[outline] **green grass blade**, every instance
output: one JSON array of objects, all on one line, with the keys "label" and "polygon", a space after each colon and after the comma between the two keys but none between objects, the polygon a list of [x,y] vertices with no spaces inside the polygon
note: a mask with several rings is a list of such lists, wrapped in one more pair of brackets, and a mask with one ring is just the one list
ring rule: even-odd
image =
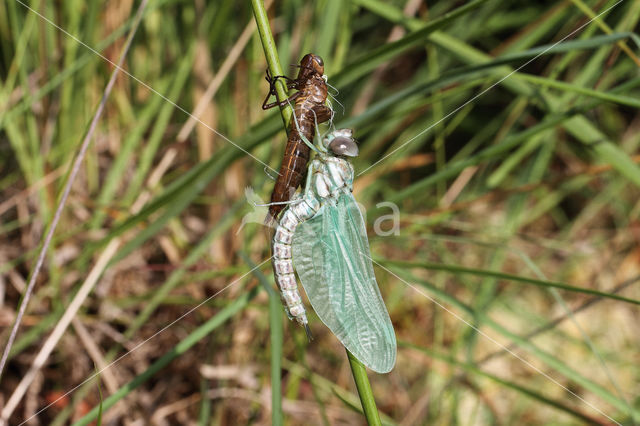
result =
[{"label": "green grass blade", "polygon": [[260,270],[256,269],[250,259],[244,254],[240,254],[246,263],[252,268],[252,273],[258,280],[267,293],[269,298],[269,319],[270,341],[271,345],[270,349],[271,379],[271,424],[276,425],[283,425],[282,397],[282,382],[281,378],[282,374],[283,340],[284,338],[282,318],[283,308],[279,294],[274,290],[266,277]]},{"label": "green grass blade", "polygon": [[[383,63],[403,53],[407,50],[423,43],[428,39],[431,34],[439,29],[444,27],[453,20],[474,10],[488,0],[475,0],[423,25],[420,29],[409,34],[401,39],[391,43],[385,44],[348,64],[345,68],[332,79],[338,86],[344,86],[355,81],[358,78],[374,69]],[[394,10],[383,3],[373,0],[357,0],[356,3],[373,11],[379,12],[383,9],[385,14],[389,14],[394,13],[392,21],[398,21],[402,22],[406,19],[402,13],[398,12],[400,17],[395,13],[390,11]]]},{"label": "green grass blade", "polygon": [[[557,357],[539,348],[530,341],[512,332],[485,314],[466,305],[450,295],[438,289],[426,280],[421,279],[403,270],[397,270],[393,272],[406,283],[416,283],[425,288],[441,303],[451,304],[476,318],[480,318],[484,324],[510,340],[533,355],[537,359],[543,362],[563,375],[614,406],[619,410],[628,414],[635,419],[640,419],[640,410],[629,407],[626,401],[613,394],[606,388],[581,374]],[[560,383],[546,373],[545,377],[557,384]],[[603,414],[596,406],[590,404],[590,407]],[[535,371],[542,375],[542,370],[536,367]],[[528,367],[533,368],[532,363],[527,363]],[[526,359],[519,356],[519,360],[526,361]]]},{"label": "green grass blade", "polygon": [[493,374],[484,371],[471,363],[458,361],[449,356],[438,353],[430,349],[421,347],[403,342],[399,342],[399,346],[411,348],[424,353],[431,357],[447,363],[475,375],[487,378],[526,397],[531,398],[543,404],[569,414],[577,419],[587,423],[597,423],[597,419],[589,416],[564,403],[550,398],[544,395],[535,389],[531,389],[508,380],[503,379]]},{"label": "green grass blade", "polygon": [[390,265],[392,269],[397,272],[400,268],[423,268],[429,270],[445,271],[449,272],[502,279],[517,282],[526,283],[545,288],[555,288],[567,291],[598,296],[606,299],[608,298],[636,305],[640,305],[640,300],[629,298],[615,294],[595,290],[588,288],[572,286],[561,282],[554,282],[505,273],[497,271],[482,270],[455,265],[440,264],[428,262],[424,262],[406,261],[376,258],[377,262],[384,265]]},{"label": "green grass blade", "polygon": [[89,413],[73,424],[75,426],[80,426],[87,425],[95,419],[100,411],[109,409],[117,402],[126,396],[139,386],[151,378],[160,371],[172,361],[183,354],[199,341],[218,328],[247,305],[250,300],[256,295],[256,289],[241,295],[232,302],[213,317],[193,331],[170,350],[163,355],[142,373],[104,400],[100,407],[93,408]]},{"label": "green grass blade", "polygon": [[189,268],[196,264],[196,262],[204,256],[210,247],[213,240],[219,237],[230,228],[235,219],[235,214],[240,206],[240,202],[236,202],[225,215],[222,219],[215,224],[212,228],[196,246],[192,248],[189,254],[184,261],[154,293],[148,300],[142,311],[129,326],[127,330],[124,334],[127,338],[131,338],[139,329],[142,325],[146,323],[158,307],[175,287],[181,283]]}]

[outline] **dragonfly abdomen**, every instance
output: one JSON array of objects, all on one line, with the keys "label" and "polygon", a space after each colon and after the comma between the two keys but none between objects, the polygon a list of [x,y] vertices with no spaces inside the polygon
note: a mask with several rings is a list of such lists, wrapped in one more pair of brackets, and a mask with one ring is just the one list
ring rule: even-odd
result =
[{"label": "dragonfly abdomen", "polygon": [[[277,178],[274,187],[271,198],[271,203],[278,203],[285,202],[291,199],[293,194],[302,181],[305,173],[310,155],[310,148],[303,142],[296,130],[292,130],[286,145],[283,161]],[[284,206],[276,204],[270,207],[269,214],[270,218],[276,218]],[[313,131],[311,131],[311,138],[313,138]]]},{"label": "dragonfly abdomen", "polygon": [[318,200],[312,196],[304,199],[296,203],[289,208],[285,212],[278,221],[272,245],[273,259],[273,266],[276,282],[280,291],[285,307],[285,311],[290,319],[294,319],[302,325],[306,326],[308,322],[304,306],[302,302],[293,270],[292,252],[291,245],[293,239],[293,235],[298,225],[314,215],[318,210],[320,206]]},{"label": "dragonfly abdomen", "polygon": [[323,202],[332,199],[337,199],[341,191],[350,190],[353,180],[353,168],[346,160],[337,158],[322,156],[322,158],[313,160],[309,168],[311,175],[311,179],[301,198],[295,199],[278,219],[276,228],[272,243],[273,261],[276,282],[280,290],[286,313],[290,319],[294,319],[302,325],[307,326],[308,322],[305,309],[301,299],[293,269],[292,248],[293,235],[300,224],[313,217],[319,210]]}]

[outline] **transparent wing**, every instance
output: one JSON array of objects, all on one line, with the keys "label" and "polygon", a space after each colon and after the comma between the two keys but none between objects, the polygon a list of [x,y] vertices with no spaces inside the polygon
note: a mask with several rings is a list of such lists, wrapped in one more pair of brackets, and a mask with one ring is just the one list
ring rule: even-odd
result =
[{"label": "transparent wing", "polygon": [[301,282],[316,313],[347,349],[366,366],[379,373],[389,372],[394,367],[396,356],[396,344],[395,333],[378,287],[370,258],[370,251],[363,218],[351,193],[345,193],[340,196],[335,206],[324,204],[316,216],[298,226],[293,238],[293,262]]}]

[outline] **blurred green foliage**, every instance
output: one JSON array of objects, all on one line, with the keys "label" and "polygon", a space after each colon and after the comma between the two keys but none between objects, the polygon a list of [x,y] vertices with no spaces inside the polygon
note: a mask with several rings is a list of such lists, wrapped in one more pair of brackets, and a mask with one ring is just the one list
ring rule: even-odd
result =
[{"label": "blurred green foliage", "polygon": [[[638,251],[640,107],[639,38],[640,1],[509,2],[486,0],[465,2],[286,0],[269,8],[270,22],[285,73],[308,51],[322,55],[334,97],[335,125],[353,127],[360,145],[354,194],[365,207],[378,279],[401,344],[397,366],[390,375],[370,377],[384,422],[407,424],[600,424],[640,422],[637,315],[640,296]],[[154,337],[112,367],[118,391],[89,383],[38,416],[44,424],[60,424],[83,416],[82,406],[94,407],[104,420],[164,419],[173,423],[228,424],[269,422],[272,399],[267,397],[279,368],[269,372],[270,358],[283,356],[282,405],[286,424],[361,422],[343,349],[312,313],[315,340],[307,345],[301,330],[286,322],[284,337],[268,328],[282,320],[263,288],[273,283],[268,262],[247,273],[268,258],[267,235],[246,196],[249,185],[255,197],[267,200],[272,186],[264,164],[278,170],[286,137],[278,111],[263,112],[265,59],[255,30],[242,42],[241,34],[254,26],[250,3],[158,0],[150,4],[88,154],[49,253],[46,266],[0,387],[8,396],[106,245],[118,238],[119,248],[77,319],[89,328],[104,360],[110,362],[149,337]],[[9,324],[73,158],[91,119],[131,22],[135,5],[130,1],[28,2],[49,23],[16,0],[0,3],[0,272],[4,323]],[[11,419],[18,420],[51,402],[53,390],[69,390],[94,373],[96,360],[71,328],[43,372],[39,388]],[[392,201],[399,207],[399,235],[376,235],[376,220],[390,211],[379,202]],[[201,363],[236,371],[235,376],[199,374]],[[204,305],[159,334],[155,333],[205,300]],[[203,105],[194,128],[185,127],[200,101]],[[205,92],[217,76],[220,80],[211,99]]]}]

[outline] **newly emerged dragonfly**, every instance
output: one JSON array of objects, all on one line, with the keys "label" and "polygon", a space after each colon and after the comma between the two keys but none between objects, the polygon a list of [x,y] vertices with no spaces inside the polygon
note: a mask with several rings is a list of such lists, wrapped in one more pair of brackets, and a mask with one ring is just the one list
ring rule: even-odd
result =
[{"label": "newly emerged dragonfly", "polygon": [[358,149],[350,129],[335,130],[322,139],[316,156],[309,166],[304,191],[293,199],[278,220],[272,243],[274,270],[289,319],[294,319],[310,333],[305,310],[298,290],[294,268],[317,315],[351,353],[366,366],[379,373],[389,372],[394,367],[396,356],[396,340],[394,330],[377,284],[372,265],[364,220],[352,194],[354,170],[347,158],[357,156]]},{"label": "newly emerged dragonfly", "polygon": [[[267,222],[276,219],[283,207],[283,202],[287,202],[303,180],[310,154],[310,147],[303,140],[313,140],[317,124],[330,120],[333,114],[332,109],[326,105],[328,93],[323,61],[319,56],[309,53],[304,56],[300,62],[298,75],[296,79],[290,79],[285,76],[272,76],[267,73],[267,80],[270,85],[270,89],[261,108],[267,109],[277,105],[282,106],[294,102],[294,115],[285,149],[283,161],[273,189]],[[267,103],[270,96],[275,95],[275,83],[278,78],[287,79],[287,88],[299,90],[287,99],[279,102]]]}]

